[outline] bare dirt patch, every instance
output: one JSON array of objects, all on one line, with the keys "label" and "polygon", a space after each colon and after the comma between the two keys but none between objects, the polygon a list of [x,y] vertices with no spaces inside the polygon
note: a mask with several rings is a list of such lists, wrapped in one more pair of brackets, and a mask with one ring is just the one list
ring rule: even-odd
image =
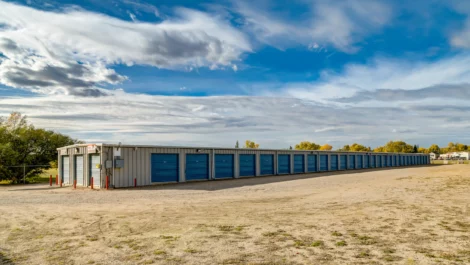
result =
[{"label": "bare dirt patch", "polygon": [[49,188],[44,185],[12,186],[0,187],[0,264],[463,264],[470,263],[470,165],[447,165],[377,171],[359,171],[340,174],[319,174],[292,176],[282,176],[199,183],[188,183],[178,185],[106,191],[76,190],[69,188]]}]

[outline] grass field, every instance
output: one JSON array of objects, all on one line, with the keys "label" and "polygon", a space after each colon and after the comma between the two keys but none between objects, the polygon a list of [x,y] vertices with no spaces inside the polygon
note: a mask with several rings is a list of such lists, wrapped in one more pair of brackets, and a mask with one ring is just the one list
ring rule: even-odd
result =
[{"label": "grass field", "polygon": [[[35,176],[28,177],[26,178],[26,182],[30,184],[39,183],[48,183],[49,181],[50,175],[52,175],[53,181],[53,183],[55,183],[55,179],[57,174],[58,174],[57,168],[52,168],[48,170],[45,170],[42,174]],[[0,185],[8,185],[12,183],[10,181],[2,180],[4,181],[0,181]]]},{"label": "grass field", "polygon": [[[464,160],[460,161],[456,160],[447,160],[447,164],[469,164],[470,162],[469,160]],[[442,165],[445,164],[445,160],[434,160],[430,163],[438,165]]]},{"label": "grass field", "polygon": [[149,187],[135,189],[97,190],[48,187],[44,184],[0,186],[0,259],[2,264],[470,264],[470,165],[445,165],[410,168],[287,176],[279,176]]}]

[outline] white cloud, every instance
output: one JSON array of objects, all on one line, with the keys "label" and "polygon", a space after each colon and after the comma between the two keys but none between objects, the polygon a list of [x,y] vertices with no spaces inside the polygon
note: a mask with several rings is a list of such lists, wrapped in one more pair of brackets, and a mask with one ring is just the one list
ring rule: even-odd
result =
[{"label": "white cloud", "polygon": [[[373,93],[380,94],[381,100],[385,102],[386,93],[394,93],[390,97],[390,104],[398,100],[417,101],[431,97],[437,98],[440,93],[446,93],[446,88],[450,91],[465,90],[470,82],[470,71],[468,67],[470,60],[470,54],[459,54],[452,57],[430,62],[424,61],[400,60],[385,58],[377,58],[366,64],[347,64],[341,72],[323,71],[318,81],[309,83],[287,83],[280,90],[281,95],[324,102],[336,101],[337,99],[352,97],[357,94],[364,95]],[[441,97],[450,98],[449,94]],[[371,99],[363,98],[360,102]],[[405,96],[410,97],[414,96],[414,98],[405,98]],[[380,105],[387,104],[382,101]],[[464,91],[458,95],[464,95]],[[421,97],[424,93],[427,97]]]},{"label": "white cloud", "polygon": [[[44,93],[66,93],[78,95],[87,95],[82,90],[95,89],[101,83],[118,83],[126,79],[107,67],[112,64],[145,65],[169,69],[186,69],[199,67],[220,68],[233,68],[233,62],[239,60],[241,54],[251,50],[250,44],[243,33],[231,26],[229,22],[215,15],[193,10],[181,8],[175,10],[176,16],[159,23],[130,22],[107,16],[78,9],[68,9],[64,11],[50,12],[37,10],[32,8],[0,1],[0,52],[4,55],[0,62],[0,82],[9,86],[28,89]],[[52,74],[61,78],[50,78]]]},{"label": "white cloud", "polygon": [[319,143],[334,142],[335,147],[358,142],[373,146],[380,145],[391,139],[402,139],[414,144],[427,145],[432,142],[445,143],[450,141],[449,131],[460,136],[459,141],[470,141],[467,131],[470,127],[470,122],[461,119],[464,109],[445,109],[445,115],[436,115],[442,111],[435,107],[431,108],[416,107],[412,104],[394,108],[380,107],[338,107],[321,105],[299,99],[252,97],[170,97],[129,94],[118,90],[107,97],[82,99],[77,97],[61,95],[26,98],[0,98],[0,115],[6,115],[12,111],[19,111],[27,115],[36,126],[57,130],[81,139],[94,141],[172,145],[232,146],[236,140],[242,141],[249,139],[259,142],[263,147],[276,148],[286,148],[304,140],[314,141]]},{"label": "white cloud", "polygon": [[282,13],[275,13],[270,11],[265,7],[255,7],[252,2],[236,1],[235,8],[244,18],[245,29],[252,32],[252,35],[257,38],[262,42],[282,49],[299,44],[311,47],[313,42],[315,46],[332,46],[341,51],[351,53],[357,51],[356,44],[361,41],[366,36],[377,31],[386,25],[392,18],[392,7],[382,2],[374,0],[348,1],[339,1],[335,2],[320,0],[314,0],[304,7],[310,13],[304,18],[283,18]]}]

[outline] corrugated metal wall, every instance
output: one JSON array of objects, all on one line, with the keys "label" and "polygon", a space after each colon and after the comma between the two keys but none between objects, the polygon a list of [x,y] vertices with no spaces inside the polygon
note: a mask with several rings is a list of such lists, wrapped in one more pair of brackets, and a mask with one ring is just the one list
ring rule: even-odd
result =
[{"label": "corrugated metal wall", "polygon": [[[105,161],[112,160],[113,152],[118,152],[117,147],[104,145],[105,146],[99,146],[102,166],[101,173],[101,183],[95,186],[105,187],[106,176],[109,176],[110,185],[117,188],[134,186],[135,179],[137,186],[145,186],[155,184],[151,180],[151,154],[178,154],[179,176],[178,182],[185,182],[186,154],[207,154],[209,159],[209,180],[214,179],[215,173],[215,166],[213,162],[216,154],[229,154],[233,155],[233,174],[235,178],[240,178],[240,154],[248,154],[255,155],[256,167],[256,176],[261,176],[260,165],[260,156],[264,154],[273,155],[273,174],[278,176],[278,161],[279,155],[289,154],[290,174],[293,174],[295,169],[295,154],[304,156],[304,172],[312,171],[311,159],[314,154],[316,157],[316,171],[323,171],[343,169],[341,161],[344,155],[348,155],[347,164],[348,168],[354,167],[359,168],[362,166],[376,167],[389,166],[385,162],[384,156],[388,156],[388,161],[393,157],[386,154],[375,153],[371,154],[369,153],[310,151],[282,150],[227,149],[160,147],[133,147],[125,146],[119,148],[120,154],[120,159],[124,160],[123,168],[105,169]],[[87,146],[79,146],[63,148],[59,149],[59,162],[63,156],[68,156],[69,160],[69,170],[72,180],[75,180],[74,171],[74,157],[77,155],[83,155],[84,159],[83,167],[85,187],[90,185],[90,157],[87,151]],[[427,156],[420,154],[406,155],[410,158],[418,156]],[[59,163],[59,176],[61,177],[61,171],[62,163]],[[399,161],[405,155],[398,155],[397,160]],[[326,165],[324,165],[325,161],[321,161],[321,157],[326,157]],[[331,167],[331,162],[336,162],[336,167]],[[364,160],[370,157],[369,164]],[[429,159],[422,159],[429,164]],[[64,185],[72,185],[73,181]],[[396,166],[405,166],[400,164],[396,163]],[[362,155],[362,160],[357,158]],[[338,159],[332,159],[333,156]],[[417,159],[414,161],[421,161]]]}]

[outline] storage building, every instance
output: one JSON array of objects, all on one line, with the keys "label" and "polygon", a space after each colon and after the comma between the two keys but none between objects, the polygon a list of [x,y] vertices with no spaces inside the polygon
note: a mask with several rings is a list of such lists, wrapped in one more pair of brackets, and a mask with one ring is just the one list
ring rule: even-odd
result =
[{"label": "storage building", "polygon": [[71,185],[76,181],[77,186],[91,186],[92,182],[94,187],[105,187],[107,183],[113,188],[154,185],[155,184],[224,179],[273,175],[296,174],[347,170],[425,165],[430,163],[430,155],[422,154],[388,153],[356,152],[285,150],[253,149],[236,148],[181,147],[102,144],[78,144],[64,147],[58,149],[59,173],[59,179],[66,185]]}]

